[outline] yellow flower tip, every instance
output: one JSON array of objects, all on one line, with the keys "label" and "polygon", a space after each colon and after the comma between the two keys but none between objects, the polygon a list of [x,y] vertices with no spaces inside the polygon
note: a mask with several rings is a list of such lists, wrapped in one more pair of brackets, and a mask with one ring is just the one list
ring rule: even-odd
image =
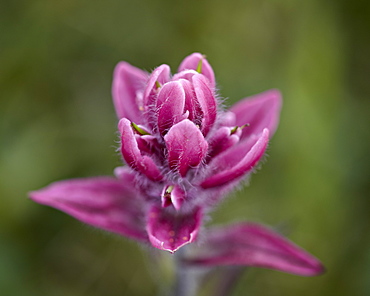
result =
[{"label": "yellow flower tip", "polygon": [[155,84],[157,88],[157,89],[161,88],[161,84],[157,81],[156,80]]},{"label": "yellow flower tip", "polygon": [[150,133],[149,133],[145,130],[141,128],[133,122],[131,122],[131,126],[134,130],[136,132],[141,135],[150,135]]},{"label": "yellow flower tip", "polygon": [[202,67],[203,61],[204,56],[201,56],[203,57],[199,60],[196,71],[199,73],[203,72],[202,71]]}]

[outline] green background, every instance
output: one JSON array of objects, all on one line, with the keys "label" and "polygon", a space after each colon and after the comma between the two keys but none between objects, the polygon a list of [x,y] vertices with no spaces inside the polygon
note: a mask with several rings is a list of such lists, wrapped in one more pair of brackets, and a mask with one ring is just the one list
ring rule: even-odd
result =
[{"label": "green background", "polygon": [[54,181],[69,178],[110,174],[121,162],[115,150],[117,146],[116,119],[110,95],[112,72],[116,63],[123,60],[149,71],[163,63],[170,64],[174,73],[182,58],[195,51],[206,54],[214,69],[221,97],[228,98],[229,105],[244,97],[272,88],[279,88],[285,96],[280,126],[269,146],[268,159],[246,187],[234,194],[213,213],[208,225],[244,220],[255,221],[282,228],[292,240],[320,258],[329,270],[324,276],[305,278],[264,269],[251,269],[243,275],[233,295],[301,295],[370,295],[370,204],[369,193],[370,41],[369,37],[370,19],[369,1],[291,0],[228,1],[120,0],[94,1],[80,0],[50,1],[2,0],[0,6],[0,294],[13,296],[154,295],[155,286],[168,286],[169,278],[168,256],[160,257],[161,264],[156,265],[147,251],[136,243],[86,226],[59,211],[31,202],[27,197],[27,191],[38,189]]}]

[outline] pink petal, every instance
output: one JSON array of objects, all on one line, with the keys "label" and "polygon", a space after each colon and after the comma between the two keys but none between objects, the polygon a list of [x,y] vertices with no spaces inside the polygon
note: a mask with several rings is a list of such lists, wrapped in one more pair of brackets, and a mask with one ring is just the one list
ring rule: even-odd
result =
[{"label": "pink petal", "polygon": [[190,120],[195,123],[195,124],[200,126],[202,123],[203,113],[201,109],[201,107],[195,96],[195,93],[192,84],[189,80],[183,79],[178,80],[181,84],[185,92],[185,105],[184,110],[189,113],[188,118]]},{"label": "pink petal", "polygon": [[281,93],[277,90],[270,90],[244,99],[236,104],[229,110],[236,114],[236,125],[241,126],[248,123],[251,125],[244,128],[242,136],[244,138],[254,134],[260,134],[264,128],[268,128],[270,132],[270,138],[275,133],[278,124],[282,102]]},{"label": "pink petal", "polygon": [[205,188],[209,188],[224,185],[241,177],[251,171],[263,155],[267,146],[269,131],[265,128],[263,132],[259,137],[252,137],[245,141],[241,142],[237,145],[216,156],[209,164],[209,170],[214,174],[207,178],[201,183],[201,187]]},{"label": "pink petal", "polygon": [[126,166],[119,166],[121,167],[116,167],[114,170],[114,176],[119,180],[125,183],[135,182],[134,177],[134,176],[132,173],[131,169]]},{"label": "pink petal", "polygon": [[175,185],[169,185],[171,186],[166,185],[163,189],[161,196],[162,202],[162,207],[167,207],[171,205],[173,205],[176,210],[179,211],[185,199],[185,192],[179,186]]},{"label": "pink petal", "polygon": [[160,172],[157,166],[151,157],[146,155],[142,155],[140,150],[129,120],[125,118],[122,118],[119,123],[119,128],[121,135],[121,149],[122,155],[126,162],[129,166],[145,175],[150,179],[154,181],[160,181],[163,177]]},{"label": "pink petal", "polygon": [[164,137],[165,142],[168,150],[168,160],[170,168],[173,169],[178,170],[181,176],[184,177],[190,168],[197,167],[201,162],[207,153],[208,145],[207,141],[204,138],[198,127],[196,127],[194,123],[187,119],[186,119],[174,125]]},{"label": "pink petal", "polygon": [[213,92],[210,88],[208,82],[203,75],[197,74],[192,77],[193,85],[197,100],[200,106],[203,113],[203,119],[201,128],[204,135],[207,135],[209,131],[214,123],[216,119],[217,111],[217,103]]},{"label": "pink petal", "polygon": [[125,62],[120,62],[116,67],[114,71],[112,90],[113,101],[118,118],[120,119],[124,117],[128,118],[128,119],[137,123],[141,122],[142,99],[144,86],[146,81],[148,77],[147,73]]},{"label": "pink petal", "polygon": [[208,157],[211,158],[215,157],[215,156],[233,146],[237,143],[239,142],[239,134],[241,133],[240,128],[237,128],[237,130],[235,134],[231,134],[231,129],[232,128],[223,126],[217,130],[209,141],[209,152]]},{"label": "pink petal", "polygon": [[192,77],[197,74],[200,74],[197,71],[193,70],[184,70],[184,71],[177,73],[172,77],[172,81],[174,81],[182,79],[190,81],[192,81]]},{"label": "pink petal", "polygon": [[200,60],[202,60],[202,67],[201,74],[208,78],[208,79],[213,90],[215,87],[215,77],[214,72],[212,68],[206,59],[205,56],[199,53],[193,53],[184,59],[180,65],[178,71],[179,72],[186,70],[197,70],[199,63]]},{"label": "pink petal", "polygon": [[209,266],[218,265],[244,265],[269,268],[304,276],[313,276],[322,273],[324,269],[321,263],[314,257],[294,244],[290,241],[271,230],[260,225],[254,224],[245,223],[218,229],[209,230],[205,244],[199,247],[199,254],[187,259],[188,263],[192,264]]},{"label": "pink petal", "polygon": [[194,241],[196,238],[200,227],[202,214],[200,208],[192,212],[184,214],[175,213],[153,206],[150,210],[148,214],[147,231],[149,239],[153,246],[159,249],[168,251],[173,253],[181,247]]},{"label": "pink petal", "polygon": [[220,114],[219,122],[220,126],[235,127],[236,125],[236,117],[234,113],[230,111],[226,111],[226,112]]},{"label": "pink petal", "polygon": [[169,81],[170,69],[168,65],[163,64],[155,69],[151,74],[147,83],[146,87],[144,91],[144,107],[146,111],[150,110],[151,107],[155,107],[155,99],[158,92],[157,84],[158,82],[161,86],[162,85]]},{"label": "pink petal", "polygon": [[154,136],[148,135],[142,135],[142,136],[135,134],[135,138],[137,142],[138,146],[138,148],[141,152],[141,154],[147,154],[151,155],[155,153],[155,146],[159,145],[157,140]]},{"label": "pink petal", "polygon": [[163,134],[173,125],[184,119],[185,93],[185,92],[180,82],[176,81],[165,83],[165,85],[160,89],[157,99],[157,107],[156,107],[158,114],[158,128],[161,134]]},{"label": "pink petal", "polygon": [[31,192],[29,197],[36,202],[53,207],[65,212],[70,215],[83,222],[102,229],[120,234],[127,237],[143,241],[147,241],[147,236],[144,230],[144,217],[140,197],[135,190],[132,176],[125,175],[126,182],[124,183],[116,179],[108,177],[101,177],[69,180],[56,182],[40,190]]}]

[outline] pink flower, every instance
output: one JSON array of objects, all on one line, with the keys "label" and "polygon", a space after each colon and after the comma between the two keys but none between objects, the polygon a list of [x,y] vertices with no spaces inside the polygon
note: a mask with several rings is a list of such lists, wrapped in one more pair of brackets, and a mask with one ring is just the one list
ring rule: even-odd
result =
[{"label": "pink flower", "polygon": [[[43,189],[31,192],[30,196],[34,201],[57,208],[88,224],[137,240],[150,243],[156,248],[173,252],[185,245],[194,242],[197,238],[204,216],[242,180],[251,173],[265,152],[269,139],[276,130],[281,106],[281,95],[276,89],[240,101],[227,112],[223,109],[216,94],[214,73],[206,58],[197,52],[184,59],[175,75],[171,76],[169,66],[161,65],[149,74],[124,62],[119,63],[115,69],[112,89],[113,99],[119,122],[118,126],[121,139],[120,151],[127,166],[115,168],[115,177],[100,177],[56,182]],[[303,275],[313,275],[322,272],[322,267],[318,260],[272,231],[257,225],[244,223],[222,229],[207,230],[197,252],[187,259],[189,264],[215,265],[220,264],[239,264],[268,267]]]}]

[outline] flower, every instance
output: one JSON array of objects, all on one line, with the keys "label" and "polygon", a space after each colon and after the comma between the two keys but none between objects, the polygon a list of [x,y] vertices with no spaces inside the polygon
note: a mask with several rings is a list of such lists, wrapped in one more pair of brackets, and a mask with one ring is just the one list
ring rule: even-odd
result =
[{"label": "flower", "polygon": [[[228,111],[224,110],[216,93],[215,76],[212,68],[204,56],[197,52],[184,59],[175,75],[171,76],[169,66],[161,65],[149,74],[125,62],[119,63],[114,72],[112,92],[116,112],[119,119],[120,151],[127,166],[115,168],[115,177],[99,177],[56,182],[43,189],[29,193],[32,200],[57,208],[86,223],[143,242],[148,242],[156,248],[173,252],[185,245],[194,242],[197,238],[204,216],[255,168],[265,151],[269,140],[277,128],[281,103],[281,94],[275,89],[240,101]],[[322,269],[321,264],[313,257],[276,233],[261,226],[245,223],[224,228],[206,230],[200,251],[187,258],[189,264],[213,265],[218,264],[241,264],[268,267],[304,275],[318,274]]]}]

